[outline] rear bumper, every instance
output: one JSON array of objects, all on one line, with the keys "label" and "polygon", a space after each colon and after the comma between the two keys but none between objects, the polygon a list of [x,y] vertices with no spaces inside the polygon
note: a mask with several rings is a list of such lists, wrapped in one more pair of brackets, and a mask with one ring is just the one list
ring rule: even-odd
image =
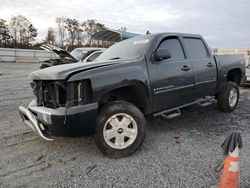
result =
[{"label": "rear bumper", "polygon": [[93,103],[85,105],[71,107],[67,109],[65,107],[61,107],[56,109],[53,109],[45,107],[38,107],[35,100],[34,100],[29,103],[27,108],[20,106],[19,108],[19,112],[23,122],[42,138],[49,141],[53,140],[50,136],[81,136],[81,135],[93,133],[95,129],[95,122],[97,114],[97,109],[98,105],[97,103]]}]

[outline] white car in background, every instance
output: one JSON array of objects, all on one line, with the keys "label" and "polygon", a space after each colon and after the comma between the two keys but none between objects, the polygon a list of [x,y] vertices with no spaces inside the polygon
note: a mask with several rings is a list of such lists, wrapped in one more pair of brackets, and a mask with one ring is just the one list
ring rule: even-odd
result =
[{"label": "white car in background", "polygon": [[246,85],[250,85],[250,63],[248,66],[247,64],[246,71],[246,79],[245,83]]},{"label": "white car in background", "polygon": [[102,50],[93,52],[88,56],[86,58],[81,61],[84,63],[91,62],[95,61],[97,57],[98,57],[103,53],[105,49],[100,49]]},{"label": "white car in background", "polygon": [[83,47],[81,48],[76,48],[70,52],[70,56],[71,55],[79,62],[91,62],[95,60],[105,49],[105,48],[88,47]]}]

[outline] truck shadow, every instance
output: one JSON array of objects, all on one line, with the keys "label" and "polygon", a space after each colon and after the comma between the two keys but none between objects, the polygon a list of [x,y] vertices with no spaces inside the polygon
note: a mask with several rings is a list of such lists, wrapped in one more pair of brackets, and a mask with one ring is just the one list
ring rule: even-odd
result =
[{"label": "truck shadow", "polygon": [[[244,129],[246,125],[243,121],[244,119],[248,119],[249,109],[249,105],[245,105],[246,101],[250,101],[249,94],[243,93],[240,100],[239,105],[235,111],[231,113],[227,113],[219,111],[216,103],[206,107],[201,107],[197,105],[192,106],[185,108],[181,110],[182,114],[181,116],[171,119],[166,119],[162,117],[147,117],[147,134],[146,143],[143,145],[142,150],[148,144],[152,145],[152,142],[159,142],[159,137],[163,138],[167,136],[171,136],[171,140],[175,140],[176,136],[188,135],[192,137],[193,135],[198,136],[215,136],[224,137],[228,132],[235,131],[240,131]],[[88,134],[81,137],[53,137],[56,139],[52,142],[48,142],[42,140],[38,138],[31,142],[33,143],[27,142],[28,145],[30,150],[44,151],[46,153],[63,153],[64,155],[67,153],[74,153],[79,156],[95,156],[98,158],[103,156],[99,151],[95,144],[93,134]],[[28,138],[31,135],[23,135]],[[40,149],[33,149],[38,148]]]}]

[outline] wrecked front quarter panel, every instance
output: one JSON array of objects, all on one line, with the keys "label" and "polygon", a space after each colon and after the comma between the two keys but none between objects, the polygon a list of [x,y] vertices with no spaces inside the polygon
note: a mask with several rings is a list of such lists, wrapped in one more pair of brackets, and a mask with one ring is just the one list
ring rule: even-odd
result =
[{"label": "wrecked front quarter panel", "polygon": [[[87,79],[91,80],[92,89],[93,93],[94,101],[98,101],[108,92],[115,89],[121,88],[127,86],[134,86],[142,88],[145,92],[145,98],[151,99],[150,94],[150,87],[147,69],[145,59],[141,58],[140,60],[132,61],[120,61],[110,66],[101,67],[84,72],[81,72],[72,76],[68,81],[77,81]],[[151,108],[151,101],[149,100],[147,105]]]}]

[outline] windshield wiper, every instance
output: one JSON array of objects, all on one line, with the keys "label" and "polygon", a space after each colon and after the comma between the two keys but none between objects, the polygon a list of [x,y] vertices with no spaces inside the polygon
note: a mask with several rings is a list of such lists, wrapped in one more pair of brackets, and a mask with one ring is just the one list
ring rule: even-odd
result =
[{"label": "windshield wiper", "polygon": [[112,60],[121,59],[121,57],[114,57],[107,60]]}]

